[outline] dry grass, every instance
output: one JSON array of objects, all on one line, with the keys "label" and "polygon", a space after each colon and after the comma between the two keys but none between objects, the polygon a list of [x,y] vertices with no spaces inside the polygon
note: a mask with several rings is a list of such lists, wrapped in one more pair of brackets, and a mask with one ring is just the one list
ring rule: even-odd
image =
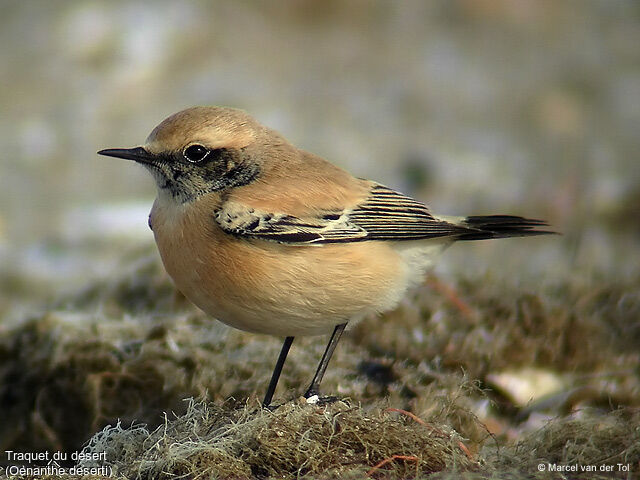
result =
[{"label": "dry grass", "polygon": [[[375,479],[434,476],[457,478],[562,478],[556,474],[536,471],[538,462],[589,465],[629,464],[637,473],[640,466],[640,393],[639,356],[640,280],[586,282],[578,277],[536,290],[490,278],[462,278],[454,282],[433,278],[395,311],[382,318],[367,319],[351,330],[338,350],[322,387],[348,400],[323,407],[301,404],[297,398],[311,377],[326,339],[296,339],[275,399],[283,405],[271,412],[258,407],[280,345],[277,340],[230,330],[193,309],[173,288],[153,257],[130,262],[120,278],[90,285],[43,313],[5,327],[0,333],[0,446],[2,450],[77,452],[88,441],[87,450],[107,452],[108,463],[121,478],[363,478],[369,471]],[[507,370],[525,375],[530,366],[561,378],[559,391],[523,405],[493,379]],[[625,472],[612,472],[609,477],[627,478]],[[404,410],[418,416],[392,412],[388,408]]]},{"label": "dry grass", "polygon": [[120,475],[130,478],[171,478],[183,476],[189,478],[279,478],[316,477],[320,475],[324,478],[363,478],[374,464],[398,454],[412,455],[416,460],[411,462],[391,462],[378,473],[403,477],[440,471],[446,468],[461,470],[478,468],[476,463],[467,457],[458,444],[458,436],[378,409],[369,411],[341,402],[320,406],[291,402],[271,411],[256,407],[230,408],[191,402],[185,415],[166,422],[151,433],[140,427],[128,429],[109,427],[94,437],[87,449],[91,451],[106,451],[109,465]]}]

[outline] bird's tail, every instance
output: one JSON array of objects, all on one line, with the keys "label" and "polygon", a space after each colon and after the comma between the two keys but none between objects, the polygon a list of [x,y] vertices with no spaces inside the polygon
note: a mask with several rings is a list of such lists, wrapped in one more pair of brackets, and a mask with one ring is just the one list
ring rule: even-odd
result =
[{"label": "bird's tail", "polygon": [[518,237],[549,234],[555,234],[556,232],[540,229],[548,225],[545,221],[509,215],[490,215],[488,216],[470,216],[463,219],[458,225],[469,229],[457,235],[457,240],[476,240],[497,238]]}]

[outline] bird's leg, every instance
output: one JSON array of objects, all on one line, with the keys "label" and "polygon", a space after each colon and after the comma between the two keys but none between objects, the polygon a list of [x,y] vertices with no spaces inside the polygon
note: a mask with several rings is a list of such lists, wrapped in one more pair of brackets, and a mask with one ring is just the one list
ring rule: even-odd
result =
[{"label": "bird's leg", "polygon": [[319,395],[320,384],[328,365],[334,351],[347,324],[347,322],[336,326],[334,330],[317,369],[317,370],[309,387],[303,397],[308,398]]},{"label": "bird's leg", "polygon": [[267,408],[271,403],[282,369],[289,351],[294,339],[293,335],[285,338],[285,339],[276,364],[265,396],[263,402],[263,407]]}]

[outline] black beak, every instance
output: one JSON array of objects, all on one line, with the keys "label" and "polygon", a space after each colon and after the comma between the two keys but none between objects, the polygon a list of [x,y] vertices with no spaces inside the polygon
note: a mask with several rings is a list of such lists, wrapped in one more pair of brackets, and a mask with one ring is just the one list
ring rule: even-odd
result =
[{"label": "black beak", "polygon": [[133,160],[137,162],[147,164],[154,163],[155,159],[155,155],[148,152],[142,147],[133,147],[135,148],[123,149],[104,149],[97,152],[100,155],[108,156],[125,159]]}]

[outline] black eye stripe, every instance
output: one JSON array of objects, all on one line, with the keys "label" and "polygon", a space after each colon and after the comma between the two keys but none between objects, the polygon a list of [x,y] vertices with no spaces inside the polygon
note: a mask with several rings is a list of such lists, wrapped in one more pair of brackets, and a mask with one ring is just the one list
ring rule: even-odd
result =
[{"label": "black eye stripe", "polygon": [[228,152],[227,149],[223,148],[219,148],[211,150],[210,150],[209,154],[210,158],[215,159],[219,159],[224,154]]},{"label": "black eye stripe", "polygon": [[[187,154],[197,154],[199,150],[191,150],[187,152],[187,148],[200,144],[191,143],[180,149],[158,155],[157,165],[148,165],[158,171],[156,175],[159,187],[168,192],[181,203],[189,202],[205,194],[250,184],[260,176],[260,169],[243,148],[213,148],[199,145],[206,149],[206,154],[199,162],[188,159]],[[194,160],[197,155],[191,155]]]}]

